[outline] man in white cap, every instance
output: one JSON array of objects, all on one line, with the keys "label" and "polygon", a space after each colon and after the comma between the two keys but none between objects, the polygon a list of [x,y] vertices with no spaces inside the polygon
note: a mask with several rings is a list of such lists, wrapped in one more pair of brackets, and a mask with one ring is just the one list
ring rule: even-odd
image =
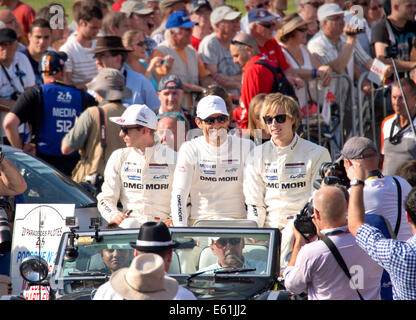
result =
[{"label": "man in white cap", "polygon": [[[201,99],[197,106],[197,114],[196,123],[204,135],[184,143],[178,153],[178,159],[174,175],[172,191],[171,212],[174,226],[186,226],[193,225],[195,220],[210,219],[246,219],[243,190],[243,170],[246,159],[253,145],[251,141],[228,135],[227,130],[229,123],[229,115],[224,100],[218,96],[210,95]],[[187,206],[188,196],[192,207],[188,213]]]},{"label": "man in white cap", "polygon": [[[157,117],[151,109],[144,105],[130,105],[120,117],[113,117],[109,119],[120,126],[120,135],[123,139],[127,147],[113,152],[108,161],[104,173],[104,182],[102,186],[102,192],[97,196],[98,204],[98,209],[105,220],[109,223],[113,223],[122,227],[137,227],[147,221],[160,220],[164,221],[170,218],[170,198],[173,172],[176,153],[171,149],[162,145],[155,133],[157,126]],[[124,211],[120,211],[116,204],[120,201]],[[123,222],[128,217],[130,218]]]},{"label": "man in white cap", "polygon": [[240,92],[242,75],[242,71],[239,65],[234,62],[230,50],[231,41],[236,34],[240,29],[240,23],[241,13],[233,10],[230,6],[221,6],[214,9],[210,17],[211,24],[215,31],[211,34],[205,37],[200,44],[198,51],[205,65],[212,75],[215,81],[226,89],[231,94],[239,96]]}]

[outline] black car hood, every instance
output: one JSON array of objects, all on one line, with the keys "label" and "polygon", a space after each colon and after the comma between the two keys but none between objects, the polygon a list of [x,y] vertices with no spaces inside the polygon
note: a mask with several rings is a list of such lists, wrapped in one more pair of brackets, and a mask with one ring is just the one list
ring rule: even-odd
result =
[{"label": "black car hood", "polygon": [[187,283],[186,279],[177,279],[181,285],[194,293],[198,300],[242,300],[251,299],[265,291],[272,289],[274,283],[271,278],[249,277],[221,277],[212,278],[214,277],[193,279]]}]

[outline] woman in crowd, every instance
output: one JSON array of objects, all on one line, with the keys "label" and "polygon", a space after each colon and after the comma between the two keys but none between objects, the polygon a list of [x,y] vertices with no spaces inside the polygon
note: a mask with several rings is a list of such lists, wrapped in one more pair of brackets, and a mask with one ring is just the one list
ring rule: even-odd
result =
[{"label": "woman in crowd", "polygon": [[159,57],[155,57],[149,62],[146,61],[146,42],[143,33],[134,30],[130,30],[124,34],[122,39],[124,47],[133,51],[129,52],[125,63],[124,67],[132,70],[142,74],[148,79],[150,80],[156,91],[158,91],[158,86],[159,78],[158,74],[154,71],[157,65],[162,62],[163,58]]},{"label": "woman in crowd", "polygon": [[[307,85],[306,88],[296,89],[295,91],[304,116],[306,113],[304,108],[307,106],[309,101],[315,101],[319,103],[317,95],[315,82],[310,81],[314,79],[319,79],[323,87],[329,86],[332,79],[332,71],[330,67],[326,65],[321,65],[318,61],[308,50],[305,45],[307,40],[306,35],[308,22],[304,21],[296,12],[282,19],[281,27],[277,34],[277,39],[280,43],[283,51],[288,61],[298,76],[305,80]],[[310,112],[318,110],[310,110]]]},{"label": "woman in crowd", "polygon": [[[254,97],[251,101],[249,107],[248,123],[248,127],[250,138],[256,145],[258,145],[270,140],[270,135],[267,131],[262,122],[260,116],[264,101],[267,95],[268,94],[261,93]],[[261,130],[261,136],[258,131],[256,132],[255,130]]]}]

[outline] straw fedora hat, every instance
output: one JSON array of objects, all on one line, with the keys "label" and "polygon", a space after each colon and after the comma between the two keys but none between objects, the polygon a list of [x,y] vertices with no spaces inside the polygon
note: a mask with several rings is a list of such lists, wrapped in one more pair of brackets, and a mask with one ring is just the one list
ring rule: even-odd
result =
[{"label": "straw fedora hat", "polygon": [[281,24],[276,36],[279,42],[283,36],[284,36],[291,33],[292,32],[298,28],[306,25],[310,23],[310,21],[306,21],[301,18],[297,13],[294,13],[284,18],[281,22]]},{"label": "straw fedora hat", "polygon": [[167,276],[165,272],[163,259],[158,255],[150,253],[144,253],[134,258],[128,268],[123,268],[116,271],[111,275],[110,282],[113,289],[122,297],[127,300],[171,300],[176,296],[178,289],[178,282],[173,278]]}]

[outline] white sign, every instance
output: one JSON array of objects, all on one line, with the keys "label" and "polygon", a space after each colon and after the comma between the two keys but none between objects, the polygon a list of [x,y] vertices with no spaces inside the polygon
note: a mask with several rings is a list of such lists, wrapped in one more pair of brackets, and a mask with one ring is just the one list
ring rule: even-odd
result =
[{"label": "white sign", "polygon": [[367,77],[369,81],[373,82],[377,85],[381,85],[384,79],[384,73],[386,69],[388,66],[384,64],[384,63],[377,59],[374,59]]},{"label": "white sign", "polygon": [[40,300],[47,300],[49,297],[49,288],[42,287],[41,293],[38,286],[29,287],[19,273],[19,268],[22,260],[31,255],[35,256],[39,255],[49,264],[49,272],[52,271],[57,253],[62,234],[70,229],[65,225],[66,217],[73,217],[75,210],[75,204],[17,204],[14,226],[11,258],[10,275],[12,283],[13,295],[20,295],[24,297],[28,300],[39,300],[39,293],[41,295]]}]

